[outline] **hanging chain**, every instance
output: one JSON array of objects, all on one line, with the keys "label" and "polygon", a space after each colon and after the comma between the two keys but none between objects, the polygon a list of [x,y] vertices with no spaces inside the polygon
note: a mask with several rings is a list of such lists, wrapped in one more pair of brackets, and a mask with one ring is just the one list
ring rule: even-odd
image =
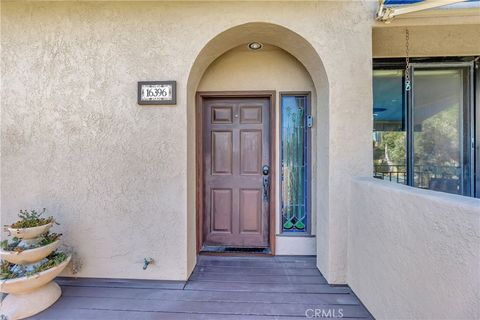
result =
[{"label": "hanging chain", "polygon": [[405,89],[406,91],[410,91],[411,89],[410,72],[410,68],[409,49],[409,31],[410,30],[406,29],[405,36],[405,44],[406,58],[405,77]]}]

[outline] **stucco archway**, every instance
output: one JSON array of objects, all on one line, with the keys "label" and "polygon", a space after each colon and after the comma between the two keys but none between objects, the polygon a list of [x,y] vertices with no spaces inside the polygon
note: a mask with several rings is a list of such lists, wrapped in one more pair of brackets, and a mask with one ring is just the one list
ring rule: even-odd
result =
[{"label": "stucco archway", "polygon": [[[187,155],[188,185],[187,242],[188,272],[192,271],[195,263],[197,241],[196,232],[196,177],[195,118],[196,91],[204,73],[213,61],[226,52],[240,45],[253,41],[257,41],[278,47],[286,51],[302,63],[310,75],[314,84],[317,110],[317,132],[314,142],[317,146],[317,171],[315,184],[318,190],[328,190],[328,139],[329,128],[328,117],[329,88],[327,75],[321,59],[317,52],[305,38],[291,30],[279,25],[260,22],[253,22],[233,27],[220,33],[209,41],[201,50],[197,56],[190,70],[187,86],[187,115],[188,129],[187,136],[188,146]],[[317,206],[312,209],[314,215],[321,210],[328,210],[328,192],[322,192],[319,200],[317,196]],[[328,241],[326,237],[316,241]]]}]

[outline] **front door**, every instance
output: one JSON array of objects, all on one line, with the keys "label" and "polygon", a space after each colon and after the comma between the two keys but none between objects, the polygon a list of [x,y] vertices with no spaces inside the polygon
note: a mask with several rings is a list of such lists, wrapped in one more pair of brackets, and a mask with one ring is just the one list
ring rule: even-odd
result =
[{"label": "front door", "polygon": [[243,247],[269,247],[269,192],[270,140],[270,102],[268,98],[205,98],[203,105],[203,121],[204,193],[203,197],[204,205],[203,239],[205,245],[212,246]]}]

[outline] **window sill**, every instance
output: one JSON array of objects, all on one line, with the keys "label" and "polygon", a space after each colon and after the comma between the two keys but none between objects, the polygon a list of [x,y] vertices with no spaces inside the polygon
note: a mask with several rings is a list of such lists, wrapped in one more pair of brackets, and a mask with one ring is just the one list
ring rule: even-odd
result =
[{"label": "window sill", "polygon": [[314,235],[307,233],[297,233],[291,232],[293,233],[284,233],[276,234],[277,237],[294,237],[311,238],[315,238],[315,235]]}]

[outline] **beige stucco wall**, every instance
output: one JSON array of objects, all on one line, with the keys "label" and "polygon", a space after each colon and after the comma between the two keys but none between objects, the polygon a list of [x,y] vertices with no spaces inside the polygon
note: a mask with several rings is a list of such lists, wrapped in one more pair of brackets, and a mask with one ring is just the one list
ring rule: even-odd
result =
[{"label": "beige stucco wall", "polygon": [[389,27],[384,25],[373,29],[372,39],[373,47],[373,56],[377,58],[390,57],[402,57],[406,55],[405,42],[405,31],[408,26],[409,33],[409,46],[410,56],[415,57],[461,56],[465,56],[480,55],[480,9],[476,20],[477,24],[445,25],[441,25],[441,19],[437,19],[437,25],[393,26]]},{"label": "beige stucco wall", "polygon": [[[318,101],[323,102],[317,120],[317,156],[319,175],[317,193],[317,242],[318,266],[329,281],[341,283],[346,281],[348,202],[351,176],[367,176],[371,170],[370,134],[371,126],[371,8],[360,2],[298,2],[202,3],[190,2],[172,3],[58,2],[52,3],[2,2],[2,64],[2,157],[1,224],[11,222],[20,208],[47,207],[63,225],[56,228],[65,234],[65,240],[75,247],[84,264],[79,276],[166,279],[186,279],[195,262],[194,187],[194,150],[192,108],[187,105],[187,84],[197,57],[210,40],[230,28],[252,22],[283,26],[297,35],[258,33],[295,55],[306,67],[315,83]],[[141,107],[136,104],[136,83],[141,80],[177,80],[177,105],[166,107]],[[313,49],[321,59],[321,66],[298,56]],[[143,272],[142,259],[149,256],[157,262]]]},{"label": "beige stucco wall", "polygon": [[461,196],[413,188],[394,183],[367,178],[355,181],[351,200],[352,206],[349,229],[348,283],[373,315],[378,319],[479,319],[480,312],[480,200]]},{"label": "beige stucco wall", "polygon": [[[276,125],[276,132],[273,142],[276,146],[276,161],[275,165],[277,172],[281,172],[280,158],[281,154],[280,137],[280,92],[310,92],[312,96],[311,114],[316,118],[316,91],[310,75],[303,65],[294,57],[276,46],[266,45],[259,51],[248,50],[246,43],[225,53],[211,64],[204,74],[197,91],[237,91],[274,90],[276,94],[275,103]],[[299,254],[316,255],[316,242],[314,237],[296,237],[280,235],[281,207],[280,191],[281,185],[280,175],[277,173],[276,188],[276,240],[275,253],[279,255],[292,255]],[[311,166],[312,170],[312,194],[316,193],[317,180],[316,173],[317,162],[316,157],[312,157]],[[316,233],[315,214],[311,218],[311,235]],[[316,136],[316,126],[311,129],[311,136]],[[316,156],[316,145],[312,144],[312,154]],[[316,209],[316,198],[312,198],[312,207]]]}]

